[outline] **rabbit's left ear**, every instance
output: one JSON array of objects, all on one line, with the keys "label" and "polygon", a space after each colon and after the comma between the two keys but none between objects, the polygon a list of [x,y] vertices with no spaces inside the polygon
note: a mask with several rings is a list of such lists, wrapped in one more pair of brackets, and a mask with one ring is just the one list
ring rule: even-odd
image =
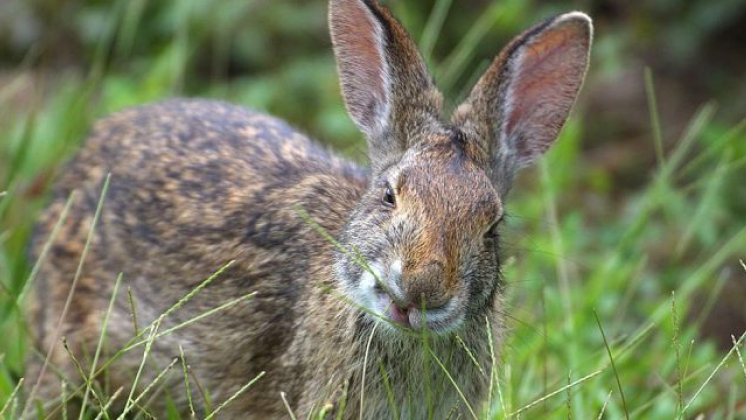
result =
[{"label": "rabbit's left ear", "polygon": [[358,127],[367,136],[371,161],[374,167],[393,160],[400,156],[428,123],[437,122],[441,110],[442,100],[414,43],[401,25],[386,8],[382,7],[374,0],[331,0],[329,4],[329,22],[342,90],[348,112]]},{"label": "rabbit's left ear", "polygon": [[517,37],[502,51],[476,85],[468,98],[454,113],[452,119],[454,123],[464,128],[487,154],[494,182],[501,186],[500,190],[508,190],[515,169],[530,165],[553,144],[566,120],[584,79],[588,65],[592,34],[592,25],[589,17],[579,11],[558,16],[535,26]]}]

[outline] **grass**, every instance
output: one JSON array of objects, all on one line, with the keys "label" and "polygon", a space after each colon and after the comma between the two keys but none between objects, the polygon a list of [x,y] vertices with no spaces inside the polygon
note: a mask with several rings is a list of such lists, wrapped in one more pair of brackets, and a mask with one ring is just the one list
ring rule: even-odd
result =
[{"label": "grass", "polygon": [[[474,415],[481,419],[550,418],[692,418],[701,412],[713,418],[745,417],[746,373],[742,356],[744,337],[738,334],[727,352],[701,336],[702,323],[720,297],[725,270],[736,271],[738,279],[746,276],[746,268],[739,264],[746,246],[746,217],[734,201],[746,173],[746,122],[730,126],[717,120],[715,106],[703,105],[677,143],[666,150],[663,144],[652,75],[646,72],[651,120],[650,141],[655,145],[657,166],[649,171],[646,184],[620,198],[610,177],[584,155],[580,143],[586,122],[574,118],[565,129],[557,146],[535,170],[522,176],[508,204],[510,216],[504,231],[509,330],[499,367],[490,372],[490,402],[484,410],[473,406]],[[11,101],[24,84],[23,74],[0,90],[0,107],[9,111],[0,119],[8,125],[0,134],[0,338],[0,419],[14,419],[24,408],[17,394],[23,375],[26,330],[22,309],[36,261],[26,261],[25,252],[34,216],[45,203],[46,190],[62,162],[72,154],[95,118],[126,106],[185,93],[196,93],[263,107],[268,79],[259,78],[252,84],[219,81],[184,92],[185,80],[190,74],[189,60],[195,49],[182,26],[172,41],[140,65],[121,71],[107,69],[105,50],[128,57],[142,18],[142,2],[117,2],[123,17],[120,23],[113,13],[89,73],[47,76],[45,91],[30,98],[31,106],[15,107]],[[474,77],[465,73],[476,46],[493,25],[514,14],[519,2],[495,2],[451,53],[433,67],[451,94],[457,81]],[[90,402],[87,418],[109,417],[105,410],[115,398],[124,399],[128,411],[158,392],[157,379],[138,395],[134,388],[104,391],[88,383],[83,389]],[[360,136],[344,142],[355,129],[341,111],[341,97],[331,94],[327,123],[313,130],[347,153],[360,147]],[[451,7],[451,0],[440,0],[431,14],[419,44],[431,52]],[[143,351],[143,366],[152,342],[173,330],[158,331],[157,325],[142,326],[127,351]],[[309,77],[332,72],[331,54],[328,61],[308,64]],[[247,298],[248,294],[185,323],[192,323]],[[91,378],[106,366],[93,364],[84,376]],[[261,375],[249,381],[240,392],[248,392]],[[437,358],[431,363],[433,370],[445,367]],[[189,9],[180,9],[179,18],[188,20]],[[189,371],[182,355],[180,361],[185,378]],[[209,395],[209,390],[192,390],[195,394]],[[222,405],[210,414],[217,417]],[[290,72],[277,77],[295,77]]]}]

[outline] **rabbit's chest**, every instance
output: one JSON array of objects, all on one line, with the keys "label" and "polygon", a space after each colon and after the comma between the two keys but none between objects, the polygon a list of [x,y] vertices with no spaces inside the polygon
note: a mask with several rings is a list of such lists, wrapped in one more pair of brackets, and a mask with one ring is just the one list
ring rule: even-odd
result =
[{"label": "rabbit's chest", "polygon": [[485,367],[477,368],[476,361],[464,356],[457,348],[419,348],[417,352],[392,354],[387,357],[369,355],[364,384],[360,383],[361,389],[356,401],[347,401],[347,405],[354,404],[362,408],[364,418],[376,419],[381,418],[417,419],[422,418],[444,419],[448,418],[471,417],[470,410],[478,412],[489,380],[480,372],[490,372]]}]

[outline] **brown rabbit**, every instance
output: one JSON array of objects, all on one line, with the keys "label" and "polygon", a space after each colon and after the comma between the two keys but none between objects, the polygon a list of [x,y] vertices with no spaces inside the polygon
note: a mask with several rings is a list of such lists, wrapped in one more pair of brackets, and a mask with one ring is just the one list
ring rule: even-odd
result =
[{"label": "brown rabbit", "polygon": [[[117,274],[124,276],[107,326],[104,353],[99,366],[134,337],[132,312],[125,286],[130,286],[140,326],[151,323],[228,261],[235,262],[160,323],[161,332],[253,291],[257,295],[156,339],[144,364],[142,345],[122,354],[93,382],[97,397],[122,387],[126,396],[142,367],[133,396],[137,396],[183,348],[198,416],[208,409],[198,387],[210,396],[213,409],[236,394],[217,416],[230,419],[287,418],[289,408],[300,418],[322,413],[367,419],[471,417],[484,408],[494,361],[505,331],[497,238],[506,198],[516,170],[532,163],[552,145],[565,121],[585,77],[592,35],[591,19],[577,11],[546,20],[517,37],[499,55],[447,123],[442,117],[442,99],[411,39],[389,11],[372,0],[331,0],[329,19],[342,90],[350,116],[367,138],[371,165],[366,170],[333,155],[279,119],[211,100],[174,100],[122,111],[97,123],[81,152],[61,175],[35,236],[33,258],[38,258],[72,190],[79,191],[39,273],[32,313],[38,351],[29,359],[28,392],[52,411],[59,402],[61,377],[69,381],[68,394],[85,395],[78,369],[61,343],[63,335],[87,375],[95,353]],[[157,417],[165,414],[167,397],[184,413],[190,413],[184,376],[178,366],[156,386],[147,410]],[[106,174],[111,174],[109,191],[67,313],[64,309],[91,225]],[[245,392],[235,394],[262,371],[267,373]],[[124,408],[126,397],[120,396],[114,407]]]}]

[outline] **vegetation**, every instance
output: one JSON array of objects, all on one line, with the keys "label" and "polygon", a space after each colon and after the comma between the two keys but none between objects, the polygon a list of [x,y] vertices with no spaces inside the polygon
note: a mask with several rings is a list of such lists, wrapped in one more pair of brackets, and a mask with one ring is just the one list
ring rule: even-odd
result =
[{"label": "vegetation", "polygon": [[[671,85],[693,65],[683,45],[705,55],[715,36],[744,18],[744,1],[692,1],[684,8],[677,1],[656,0],[626,15],[601,2],[581,2],[604,18],[598,23],[595,56],[586,92],[557,145],[536,169],[523,174],[509,202],[507,225],[503,232],[510,332],[495,379],[494,393],[482,418],[693,418],[700,412],[712,418],[746,417],[746,375],[743,330],[737,323],[725,325],[734,338],[724,346],[711,338],[712,312],[734,300],[742,304],[746,292],[731,285],[746,278],[746,188],[746,123],[743,103],[730,81],[744,73],[707,62],[711,79],[695,83],[722,102],[692,105],[693,115],[670,117],[668,96],[656,86]],[[23,406],[15,391],[22,376],[29,332],[22,313],[34,263],[25,257],[31,227],[59,168],[76,150],[95,118],[129,106],[176,95],[216,97],[277,114],[353,159],[364,161],[364,143],[344,111],[326,33],[324,0],[266,2],[241,0],[148,2],[141,0],[58,2],[35,0],[0,4],[0,33],[13,34],[0,43],[0,56],[14,62],[0,70],[0,284],[0,418],[15,419]],[[517,0],[482,1],[466,6],[447,0],[417,2],[388,1],[421,45],[439,84],[450,98],[459,98],[509,37],[546,15],[579,6],[569,1],[550,7]],[[648,107],[633,110],[645,124],[624,128],[597,114],[599,90],[648,56],[657,70],[635,76]],[[675,10],[675,18],[664,24],[656,17]],[[618,144],[633,137],[632,155]],[[644,52],[651,46],[664,49],[658,58]]]}]

